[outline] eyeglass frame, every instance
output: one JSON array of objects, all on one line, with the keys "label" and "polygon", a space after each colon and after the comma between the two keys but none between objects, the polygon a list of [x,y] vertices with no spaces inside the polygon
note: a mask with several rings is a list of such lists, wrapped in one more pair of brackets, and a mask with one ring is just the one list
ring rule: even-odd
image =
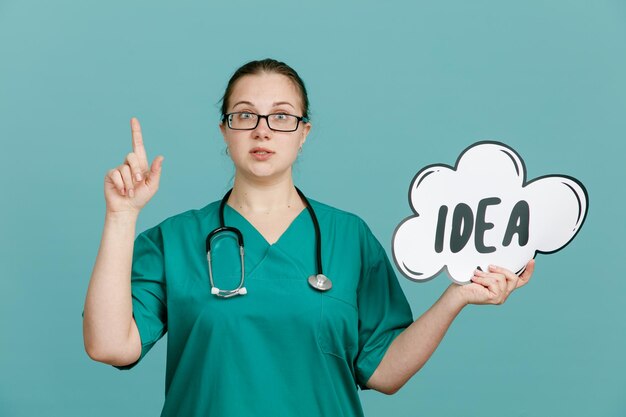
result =
[{"label": "eyeglass frame", "polygon": [[[227,126],[232,130],[238,130],[243,131],[256,129],[261,119],[265,119],[268,127],[270,130],[280,132],[293,132],[298,130],[300,122],[307,123],[309,122],[309,118],[304,116],[299,116],[291,114],[285,113],[272,113],[265,115],[261,115],[253,112],[246,111],[238,112],[224,113],[222,116],[222,121],[227,120]],[[283,115],[295,117],[297,120],[296,127],[292,130],[282,130],[271,128],[269,120],[269,116],[273,116],[274,115]],[[245,113],[251,114],[257,116],[257,118],[255,126],[250,128],[232,128],[231,123],[229,116],[237,114],[242,114]]]}]

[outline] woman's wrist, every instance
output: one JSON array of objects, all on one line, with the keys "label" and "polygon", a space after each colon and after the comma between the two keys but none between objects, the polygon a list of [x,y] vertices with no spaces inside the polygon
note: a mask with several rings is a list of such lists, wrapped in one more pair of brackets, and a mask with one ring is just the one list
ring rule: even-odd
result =
[{"label": "woman's wrist", "polygon": [[127,211],[123,211],[113,212],[107,211],[105,214],[105,223],[109,223],[127,225],[132,224],[134,225],[137,221],[139,215],[139,211],[134,211],[131,210]]},{"label": "woman's wrist", "polygon": [[452,283],[447,288],[442,295],[442,299],[446,299],[446,304],[450,306],[450,308],[458,312],[462,310],[466,306],[470,303],[469,302],[463,293],[462,288],[463,286],[458,284]]}]

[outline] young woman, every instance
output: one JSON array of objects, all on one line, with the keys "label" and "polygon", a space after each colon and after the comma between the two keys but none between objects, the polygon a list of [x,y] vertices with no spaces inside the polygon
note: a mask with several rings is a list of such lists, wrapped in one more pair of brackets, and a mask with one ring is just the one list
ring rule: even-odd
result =
[{"label": "young woman", "polygon": [[[92,359],[123,369],[132,369],[164,334],[168,334],[166,394],[162,416],[362,416],[357,390],[371,388],[391,395],[427,362],[456,315],[468,304],[502,304],[512,291],[528,282],[535,266],[532,260],[520,277],[505,269],[494,267],[488,272],[476,271],[471,284],[461,286],[452,284],[429,310],[415,320],[383,248],[360,217],[307,198],[293,184],[292,167],[312,126],[308,116],[308,100],[304,83],[293,69],[283,63],[268,59],[246,63],[234,73],[224,95],[220,128],[236,169],[233,189],[221,200],[171,217],[134,238],[137,215],[158,189],[163,157],[157,156],[149,167],[139,122],[131,119],[133,150],[121,165],[109,171],[105,178],[106,219],[101,244],[86,297],[83,328],[86,351]],[[240,233],[245,249],[240,252],[225,250]]]}]

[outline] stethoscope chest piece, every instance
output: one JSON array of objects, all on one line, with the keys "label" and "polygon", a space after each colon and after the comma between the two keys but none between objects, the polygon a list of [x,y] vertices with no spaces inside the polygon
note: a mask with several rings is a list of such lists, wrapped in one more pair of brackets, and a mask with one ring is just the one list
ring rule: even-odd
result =
[{"label": "stethoscope chest piece", "polygon": [[315,289],[321,291],[326,291],[332,288],[332,284],[331,280],[322,274],[313,275],[309,276],[308,281],[309,285]]}]

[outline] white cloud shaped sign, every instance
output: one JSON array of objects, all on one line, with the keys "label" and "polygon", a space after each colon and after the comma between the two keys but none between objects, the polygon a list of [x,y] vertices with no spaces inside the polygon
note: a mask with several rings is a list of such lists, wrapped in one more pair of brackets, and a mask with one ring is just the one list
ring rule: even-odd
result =
[{"label": "white cloud shaped sign", "polygon": [[446,269],[451,279],[458,283],[468,283],[477,267],[487,270],[489,264],[495,264],[519,273],[536,253],[553,253],[566,246],[581,228],[587,214],[588,200],[586,189],[577,179],[568,176],[546,175],[527,182],[524,162],[515,150],[500,142],[483,141],[474,144],[460,154],[455,167],[440,164],[427,166],[418,172],[412,182],[409,193],[409,202],[414,214],[401,222],[395,230],[393,238],[393,257],[398,268],[407,278],[417,281],[425,281],[437,275],[441,270]]}]

